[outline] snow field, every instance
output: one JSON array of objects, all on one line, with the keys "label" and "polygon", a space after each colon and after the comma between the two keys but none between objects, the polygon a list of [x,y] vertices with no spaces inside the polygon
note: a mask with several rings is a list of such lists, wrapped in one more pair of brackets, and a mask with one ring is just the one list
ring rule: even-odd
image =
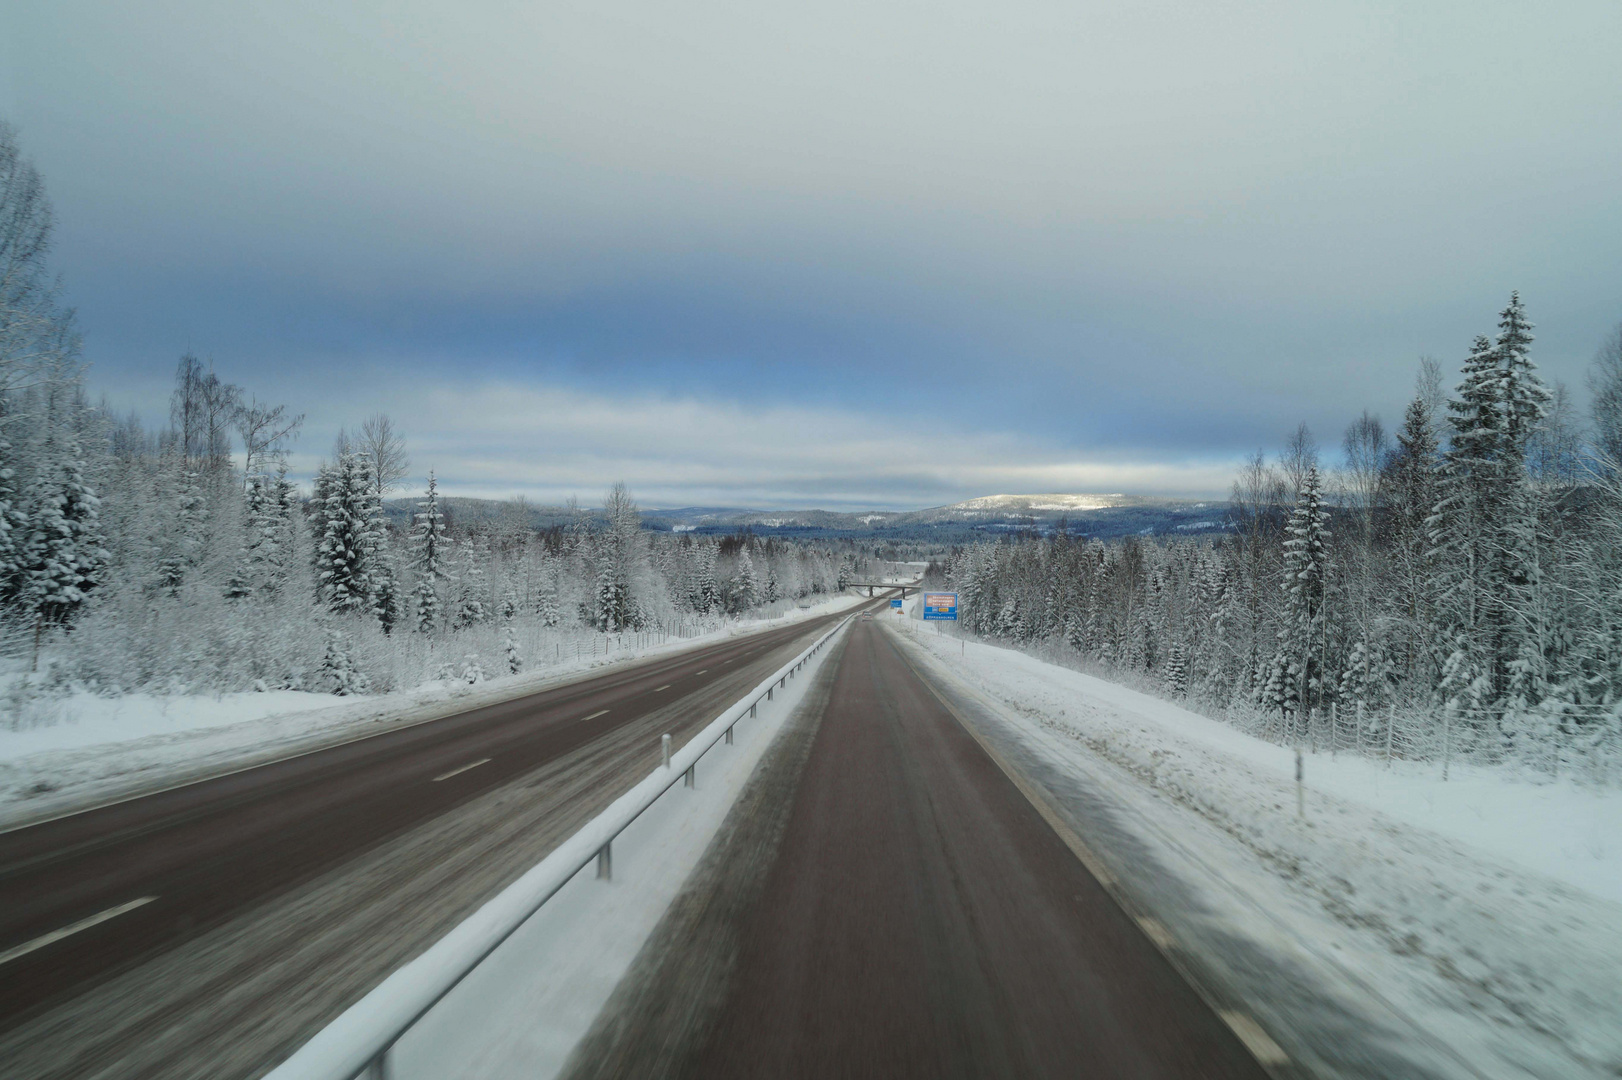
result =
[{"label": "snow field", "polygon": [[698,764],[693,790],[677,783],[613,841],[613,881],[598,880],[590,863],[398,1043],[389,1073],[400,1080],[467,1078],[479,1080],[535,1080],[556,1075],[589,1027],[702,856],[747,781],[787,719],[800,704],[830,649],[823,649],[780,692],[735,727],[735,744],[717,743]]},{"label": "snow field", "polygon": [[908,637],[934,660],[934,671],[987,703],[1022,749],[1075,799],[1100,803],[1115,834],[1098,841],[1103,853],[1128,860],[1115,868],[1173,933],[1231,977],[1272,1031],[1294,1032],[1294,1053],[1327,1075],[1614,1077],[1622,1068],[1622,909],[1617,888],[1617,801],[1613,793],[1517,780],[1485,770],[1457,770],[1445,785],[1436,770],[1309,755],[1307,820],[1295,818],[1294,754],[1161,700],[1005,649],[959,639],[910,622]]},{"label": "snow field", "polygon": [[[679,651],[768,627],[761,621],[728,625],[712,632],[639,649],[627,648],[533,667],[528,672],[470,683],[433,680],[404,693],[344,696],[288,690],[200,695],[125,694],[113,698],[81,692],[32,701],[35,721],[24,727],[0,725],[0,828],[8,828],[287,757],[376,733],[382,726],[418,723],[545,689],[598,667]],[[857,606],[862,598],[842,596],[786,612],[769,623],[775,626]],[[25,676],[19,671],[0,676],[0,695]]]}]

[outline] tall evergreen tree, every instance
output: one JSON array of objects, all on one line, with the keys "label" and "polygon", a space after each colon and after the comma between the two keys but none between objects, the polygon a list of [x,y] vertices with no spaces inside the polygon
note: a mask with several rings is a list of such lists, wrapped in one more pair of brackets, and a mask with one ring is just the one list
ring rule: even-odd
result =
[{"label": "tall evergreen tree", "polygon": [[413,592],[416,630],[430,633],[442,620],[442,602],[439,591],[440,585],[447,577],[446,567],[447,559],[444,517],[439,505],[436,476],[430,472],[425,499],[419,503],[412,534],[414,550],[413,567],[417,576]]},{"label": "tall evergreen tree", "polygon": [[376,559],[380,533],[380,510],[371,478],[368,460],[362,455],[347,451],[339,455],[320,488],[326,494],[317,516],[322,530],[317,546],[318,585],[324,605],[334,614],[370,613],[375,585]]},{"label": "tall evergreen tree", "polygon": [[99,521],[100,500],[85,482],[82,456],[77,442],[59,446],[50,443],[27,498],[27,525],[17,556],[20,585],[18,598],[38,626],[67,622],[101,581],[106,562]]},{"label": "tall evergreen tree", "polygon": [[1330,565],[1328,515],[1323,507],[1320,475],[1315,464],[1308,467],[1296,504],[1286,526],[1286,538],[1283,545],[1285,574],[1282,584],[1286,599],[1285,622],[1279,633],[1280,647],[1290,663],[1296,698],[1302,713],[1324,703],[1326,685],[1325,670],[1328,661],[1329,591]]}]

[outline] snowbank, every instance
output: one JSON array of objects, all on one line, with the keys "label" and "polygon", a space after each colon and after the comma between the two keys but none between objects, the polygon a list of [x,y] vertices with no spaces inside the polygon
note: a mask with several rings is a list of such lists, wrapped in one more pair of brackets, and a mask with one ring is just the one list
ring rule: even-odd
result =
[{"label": "snowbank", "polygon": [[1148,695],[1006,649],[961,640],[913,622],[905,628],[941,680],[980,702],[1063,804],[1075,807],[1122,879],[1144,893],[1145,905],[1249,999],[1256,1012],[1289,1037],[1298,1058],[1329,1075],[1616,1076],[1622,1068],[1622,805],[1617,794],[1457,767],[1445,783],[1436,767],[1308,755],[1306,818],[1297,819],[1293,753]]},{"label": "snowbank", "polygon": [[[434,681],[402,693],[343,697],[289,690],[211,695],[128,694],[109,698],[87,693],[46,696],[30,700],[27,725],[0,725],[0,828],[9,828],[116,800],[249,767],[377,733],[379,726],[418,723],[531,693],[570,680],[593,668],[666,654],[852,607],[864,598],[842,596],[792,610],[775,619],[729,625],[713,632],[640,649],[622,649],[594,657],[568,658],[519,674],[474,683]],[[24,676],[16,673],[0,677],[0,696],[14,692]]]}]

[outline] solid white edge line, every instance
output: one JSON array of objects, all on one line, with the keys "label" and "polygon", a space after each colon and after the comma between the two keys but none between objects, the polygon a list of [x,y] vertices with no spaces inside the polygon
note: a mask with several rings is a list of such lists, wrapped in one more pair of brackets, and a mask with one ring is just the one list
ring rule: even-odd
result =
[{"label": "solid white edge line", "polygon": [[156,899],[156,896],[146,896],[125,903],[41,936],[0,953],[0,965],[5,963],[146,904]]},{"label": "solid white edge line", "polygon": [[484,758],[459,767],[443,774],[433,778],[433,782],[439,782],[457,775],[489,762],[492,759]]},{"label": "solid white edge line", "polygon": [[1248,1015],[1235,1011],[1221,1010],[1219,1015],[1261,1065],[1268,1066],[1281,1066],[1289,1063],[1290,1059],[1280,1046]]}]

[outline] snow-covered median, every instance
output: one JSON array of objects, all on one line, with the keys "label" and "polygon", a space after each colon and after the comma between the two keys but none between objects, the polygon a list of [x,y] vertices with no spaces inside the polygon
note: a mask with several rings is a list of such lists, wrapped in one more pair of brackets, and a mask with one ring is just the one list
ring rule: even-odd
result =
[{"label": "snow-covered median", "polygon": [[910,622],[905,629],[937,675],[983,705],[997,736],[1016,746],[1035,779],[1074,813],[1128,888],[1208,970],[1244,997],[1271,1029],[1284,1034],[1296,1059],[1327,1076],[1615,1077],[1622,1065],[1622,794],[1456,767],[1445,783],[1434,766],[1308,755],[1306,820],[1297,819],[1293,753],[1159,699],[1004,648],[968,642]]},{"label": "snow-covered median", "polygon": [[[398,694],[342,696],[286,690],[210,695],[127,694],[115,697],[73,692],[32,701],[27,725],[0,724],[0,828],[6,828],[275,760],[376,733],[384,727],[421,722],[535,692],[572,679],[593,668],[688,649],[737,634],[766,629],[855,606],[864,598],[837,597],[766,622],[732,624],[714,632],[641,649],[627,649],[550,664],[525,673],[477,682],[435,681]],[[16,684],[21,675],[0,676],[0,690]]]}]

